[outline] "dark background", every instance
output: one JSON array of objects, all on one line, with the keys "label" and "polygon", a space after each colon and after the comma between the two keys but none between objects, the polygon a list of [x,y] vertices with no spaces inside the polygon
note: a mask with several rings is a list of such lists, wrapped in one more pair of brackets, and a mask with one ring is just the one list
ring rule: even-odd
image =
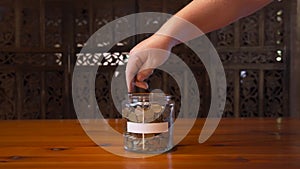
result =
[{"label": "dark background", "polygon": [[[116,76],[114,71],[116,66],[125,62],[129,51],[134,45],[149,35],[140,35],[126,39],[114,47],[101,62],[94,58],[103,57],[102,53],[82,57],[78,54],[86,41],[92,34],[102,26],[116,18],[139,12],[162,12],[174,14],[190,1],[182,0],[81,0],[0,0],[0,119],[49,119],[76,118],[73,107],[71,91],[72,72],[77,58],[81,66],[99,65],[96,82],[90,82],[88,78],[84,80],[88,83],[96,83],[96,90],[91,92],[95,92],[98,104],[105,117],[110,118],[116,118],[120,117],[111,99],[110,82],[112,77]],[[300,63],[299,49],[300,43],[300,5],[298,0],[275,0],[271,4],[251,15],[221,29],[207,34],[209,38],[216,48],[224,65],[227,78],[227,97],[224,117],[279,117],[296,116],[300,115],[299,109],[300,97],[299,69]],[[184,45],[174,47],[173,52],[177,54],[191,67],[198,82],[201,98],[199,117],[205,117],[208,111],[210,103],[210,86],[206,72],[200,60]],[[177,114],[180,106],[180,94],[178,86],[172,78],[163,72],[156,71],[149,81],[151,88],[159,88],[174,96],[177,104]],[[162,22],[159,18],[149,18],[149,23]],[[188,108],[182,116],[189,117]],[[186,80],[183,72],[177,72],[182,76],[182,80]]]}]

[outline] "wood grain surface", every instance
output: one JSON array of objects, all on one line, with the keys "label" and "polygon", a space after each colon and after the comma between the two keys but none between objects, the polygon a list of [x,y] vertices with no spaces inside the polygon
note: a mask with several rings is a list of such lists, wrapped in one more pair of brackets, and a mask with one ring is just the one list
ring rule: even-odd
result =
[{"label": "wood grain surface", "polygon": [[[300,119],[282,118],[284,119],[264,118],[249,118],[245,119],[237,118],[233,119],[223,118],[215,132],[209,140],[202,144],[198,144],[198,138],[205,119],[198,119],[189,134],[170,152],[147,158],[127,158],[118,156],[108,152],[93,142],[86,134],[77,120],[39,120],[17,121],[0,121],[0,169],[9,169],[13,168],[20,169],[47,169],[51,168],[60,169],[93,168],[101,169],[106,168],[112,169],[159,168],[187,168],[208,169],[212,168],[267,169],[280,169],[284,168],[293,169],[300,169]],[[108,120],[110,125],[120,132],[122,131],[122,120]],[[113,138],[108,137],[106,144],[102,144],[102,146],[115,146]],[[189,123],[189,119],[185,119],[179,124],[184,125]],[[105,127],[100,127],[102,132],[105,132]],[[119,148],[123,145],[118,145],[114,148]]]}]

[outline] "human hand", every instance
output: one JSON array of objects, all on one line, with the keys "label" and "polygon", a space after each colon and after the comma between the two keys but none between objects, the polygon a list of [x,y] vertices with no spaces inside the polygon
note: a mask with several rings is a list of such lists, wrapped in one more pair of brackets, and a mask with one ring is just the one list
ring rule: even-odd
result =
[{"label": "human hand", "polygon": [[177,42],[176,40],[166,36],[162,35],[155,34],[141,42],[137,45],[130,51],[129,58],[126,68],[126,80],[127,84],[128,92],[132,92],[135,86],[145,89],[148,89],[148,84],[144,81],[152,74],[154,69],[161,65],[169,58],[170,52],[172,48]]}]

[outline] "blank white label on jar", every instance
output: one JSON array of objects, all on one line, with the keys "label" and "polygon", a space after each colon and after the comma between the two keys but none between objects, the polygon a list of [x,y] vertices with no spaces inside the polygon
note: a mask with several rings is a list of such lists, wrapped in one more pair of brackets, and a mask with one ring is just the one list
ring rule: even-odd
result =
[{"label": "blank white label on jar", "polygon": [[136,133],[159,133],[168,132],[168,122],[154,123],[141,123],[127,122],[127,132]]}]

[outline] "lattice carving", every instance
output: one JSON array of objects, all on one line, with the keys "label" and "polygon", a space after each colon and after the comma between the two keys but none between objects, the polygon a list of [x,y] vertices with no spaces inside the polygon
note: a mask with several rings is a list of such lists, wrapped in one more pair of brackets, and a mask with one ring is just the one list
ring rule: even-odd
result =
[{"label": "lattice carving", "polygon": [[247,17],[240,20],[240,45],[243,46],[259,46],[259,13],[257,12],[252,15]]},{"label": "lattice carving", "polygon": [[74,27],[75,33],[75,43],[77,47],[83,47],[88,39],[90,35],[89,26],[90,21],[89,19],[89,15],[88,2],[90,1],[84,1],[78,0],[76,1],[75,2],[76,6],[75,11],[75,23]]},{"label": "lattice carving", "polygon": [[[93,9],[94,10],[93,27],[93,33],[97,34],[93,36],[105,36],[105,40],[96,38],[96,41],[97,47],[102,48],[107,46],[111,44],[113,39],[113,30],[108,30],[104,31],[107,33],[105,35],[101,34],[102,35],[98,35],[96,31],[102,27],[106,24],[110,22],[114,19],[113,10],[113,4],[110,2],[104,1],[106,2],[100,1],[93,1],[93,2],[95,6]],[[97,7],[101,7],[100,9]]]},{"label": "lattice carving", "polygon": [[220,58],[223,64],[231,63],[235,63],[236,61],[236,52],[229,51],[223,52],[225,51],[221,51],[219,52],[218,53]]},{"label": "lattice carving", "polygon": [[[113,20],[113,7],[112,3],[107,2],[110,0],[105,0],[105,2],[101,1],[94,1],[94,6],[93,11],[94,9],[94,17],[95,15],[94,22],[94,31],[98,30],[100,28],[109,22]],[[98,7],[100,7],[101,6],[100,10]]]},{"label": "lattice carving", "polygon": [[22,20],[21,25],[21,36],[20,40],[21,42],[21,46],[28,47],[36,47],[40,46],[40,32],[36,30],[40,30],[40,22],[39,18],[40,14],[39,7],[38,8],[39,1],[37,0],[26,0],[22,3],[23,5],[23,7],[21,11],[21,16]]},{"label": "lattice carving", "polygon": [[[161,26],[161,25],[167,21],[167,18],[163,17],[164,16],[151,17],[147,16],[149,17],[143,17],[143,20],[139,20],[136,24],[138,25],[139,29],[144,30],[150,30],[148,31],[158,30]],[[149,12],[149,9],[151,9],[151,12],[162,9],[161,8],[161,6],[156,5],[162,2],[160,1],[154,0],[156,1],[142,1],[140,4],[140,11],[147,12],[145,11]],[[140,41],[150,36],[152,34],[143,34],[138,36],[138,41]],[[154,8],[150,8],[151,7],[152,7]]]},{"label": "lattice carving", "polygon": [[[136,9],[136,1],[134,0],[130,0],[124,1],[120,0],[113,3],[113,9],[119,9],[117,10],[113,10],[113,14],[114,18],[118,18],[131,14],[136,13],[134,12]],[[123,19],[121,23],[120,21],[119,24],[122,24],[122,28],[124,28],[126,24],[126,26],[125,30],[120,30],[120,27],[118,27],[118,24],[114,30],[114,37],[117,38],[121,35],[125,35],[128,30],[132,30],[135,31],[135,25],[134,21],[129,21],[125,19]],[[120,42],[120,43],[116,45],[119,46],[119,50],[118,48],[117,51],[128,51],[134,46],[136,38],[128,38],[121,41]]]},{"label": "lattice carving", "polygon": [[16,65],[40,66],[62,66],[63,62],[63,58],[62,53],[24,53],[4,52],[0,52],[0,65],[13,65],[18,66]]},{"label": "lattice carving", "polygon": [[14,64],[14,61],[15,53],[9,52],[0,52],[0,65],[3,65],[1,66],[5,65]]},{"label": "lattice carving", "polygon": [[17,117],[15,101],[16,97],[16,87],[15,89],[16,81],[16,76],[14,72],[0,72],[0,119],[15,119],[19,118]]},{"label": "lattice carving", "polygon": [[24,74],[24,78],[23,85],[24,85],[23,92],[24,97],[23,100],[23,109],[21,117],[23,119],[36,119],[40,118],[41,112],[41,74],[36,72],[31,73],[29,72]]},{"label": "lattice carving", "polygon": [[284,57],[285,53],[283,50],[277,49],[269,49],[271,50],[256,51],[250,50],[232,51],[221,51],[219,52],[219,56],[223,64],[230,64],[234,63],[241,64],[253,64],[251,63],[258,64],[268,64],[272,63],[281,64],[286,62],[286,61]]},{"label": "lattice carving", "polygon": [[247,70],[243,70],[241,71],[240,72],[240,101],[241,99],[240,106],[240,115],[241,117],[245,117],[258,116],[258,77],[258,73],[257,71]]},{"label": "lattice carving", "polygon": [[234,45],[234,24],[232,24],[230,25],[225,27],[221,29],[216,31],[217,37],[216,46],[219,47],[233,47]]},{"label": "lattice carving", "polygon": [[264,42],[266,46],[282,46],[284,42],[284,37],[287,32],[285,32],[284,27],[284,20],[285,16],[288,12],[286,8],[288,6],[287,3],[289,2],[282,0],[276,0],[265,9],[265,22],[264,37],[265,41]]},{"label": "lattice carving", "polygon": [[[184,61],[187,65],[192,66],[199,66],[199,67],[203,66],[202,62],[199,57],[200,56],[198,56],[190,49],[185,45],[179,45],[174,48],[173,47],[172,53],[173,53],[182,59],[182,61]],[[170,62],[169,64],[171,65],[173,64],[177,64],[175,63]]]},{"label": "lattice carving", "polygon": [[[77,107],[76,111],[79,113],[83,115],[87,113],[95,112],[96,106],[97,103],[93,102],[93,98],[91,98],[91,94],[96,92],[94,91],[96,90],[92,90],[91,84],[95,84],[95,81],[92,81],[92,73],[88,71],[82,71],[79,73],[78,71],[77,76],[77,82],[75,79],[71,82],[78,85],[71,90],[77,91],[71,96],[76,97],[76,100],[72,100],[74,101],[74,105],[77,105]],[[90,116],[86,118],[92,118]],[[86,117],[79,117],[81,118],[85,118]],[[81,106],[83,107],[79,107],[79,105]],[[96,117],[97,117],[96,113],[95,116]]]},{"label": "lattice carving", "polygon": [[45,53],[47,54],[43,54],[47,57],[47,65],[50,66],[63,66],[64,62],[63,61],[63,54],[61,53]]},{"label": "lattice carving", "polygon": [[56,3],[46,2],[47,9],[46,7],[45,12],[45,43],[47,47],[51,47],[58,48],[62,47],[62,33],[63,35],[62,28],[63,30],[62,25],[63,13],[62,15],[63,9],[60,3]]},{"label": "lattice carving", "polygon": [[235,116],[234,111],[234,83],[235,79],[234,72],[233,70],[227,70],[226,73],[227,90],[227,92],[225,106],[223,114],[223,117],[233,117]]},{"label": "lattice carving", "polygon": [[64,97],[64,74],[62,71],[58,71],[56,72],[47,72],[46,75],[46,85],[47,83],[46,92],[46,117],[48,119],[59,119],[63,118],[64,110],[64,105],[63,103],[65,102]]},{"label": "lattice carving", "polygon": [[96,88],[95,86],[96,99],[100,110],[103,116],[107,118],[111,117],[112,119],[116,114],[117,113],[112,107],[112,101],[110,93],[111,93],[110,87],[111,77],[112,72],[110,71],[98,71],[96,78]]},{"label": "lattice carving", "polygon": [[265,99],[264,106],[265,110],[264,112],[264,116],[269,117],[279,117],[283,116],[283,112],[284,112],[283,108],[284,100],[284,92],[283,88],[284,84],[283,83],[284,75],[283,71],[279,71],[266,71],[265,74],[265,78],[264,82],[265,84],[264,88],[265,92],[264,91]]},{"label": "lattice carving", "polygon": [[32,65],[37,66],[37,65],[40,66],[45,66],[47,62],[46,59],[46,57],[42,55],[36,54],[19,53],[18,52],[14,58],[13,56],[13,62],[18,65],[27,65],[34,66]]},{"label": "lattice carving", "polygon": [[[208,79],[207,76],[208,76],[206,71],[204,70],[206,69],[198,69],[193,71],[195,79],[196,79],[198,86],[198,88],[200,96],[200,105],[198,115],[198,117],[206,117],[208,113],[208,108],[210,104],[211,100],[210,93],[210,85],[209,81],[206,80]],[[191,100],[190,99],[190,104],[197,104],[195,103],[191,103],[195,101]]]},{"label": "lattice carving", "polygon": [[261,52],[257,52],[249,51],[241,52],[237,54],[237,62],[240,63],[255,63],[259,64],[272,63],[282,63],[282,60],[277,60],[278,54],[276,50],[266,50],[268,51]]},{"label": "lattice carving", "polygon": [[15,31],[14,33],[15,27],[15,21],[14,10],[12,1],[8,0],[5,0],[0,2],[0,47],[11,46],[15,45],[14,44],[15,38]]},{"label": "lattice carving", "polygon": [[128,60],[128,52],[121,52],[123,53],[118,52],[114,52],[112,53],[108,52],[106,53],[94,53],[96,54],[88,53],[79,53],[77,54],[77,58],[76,65],[79,66],[96,66],[94,65],[101,66],[109,66],[124,65]]}]

